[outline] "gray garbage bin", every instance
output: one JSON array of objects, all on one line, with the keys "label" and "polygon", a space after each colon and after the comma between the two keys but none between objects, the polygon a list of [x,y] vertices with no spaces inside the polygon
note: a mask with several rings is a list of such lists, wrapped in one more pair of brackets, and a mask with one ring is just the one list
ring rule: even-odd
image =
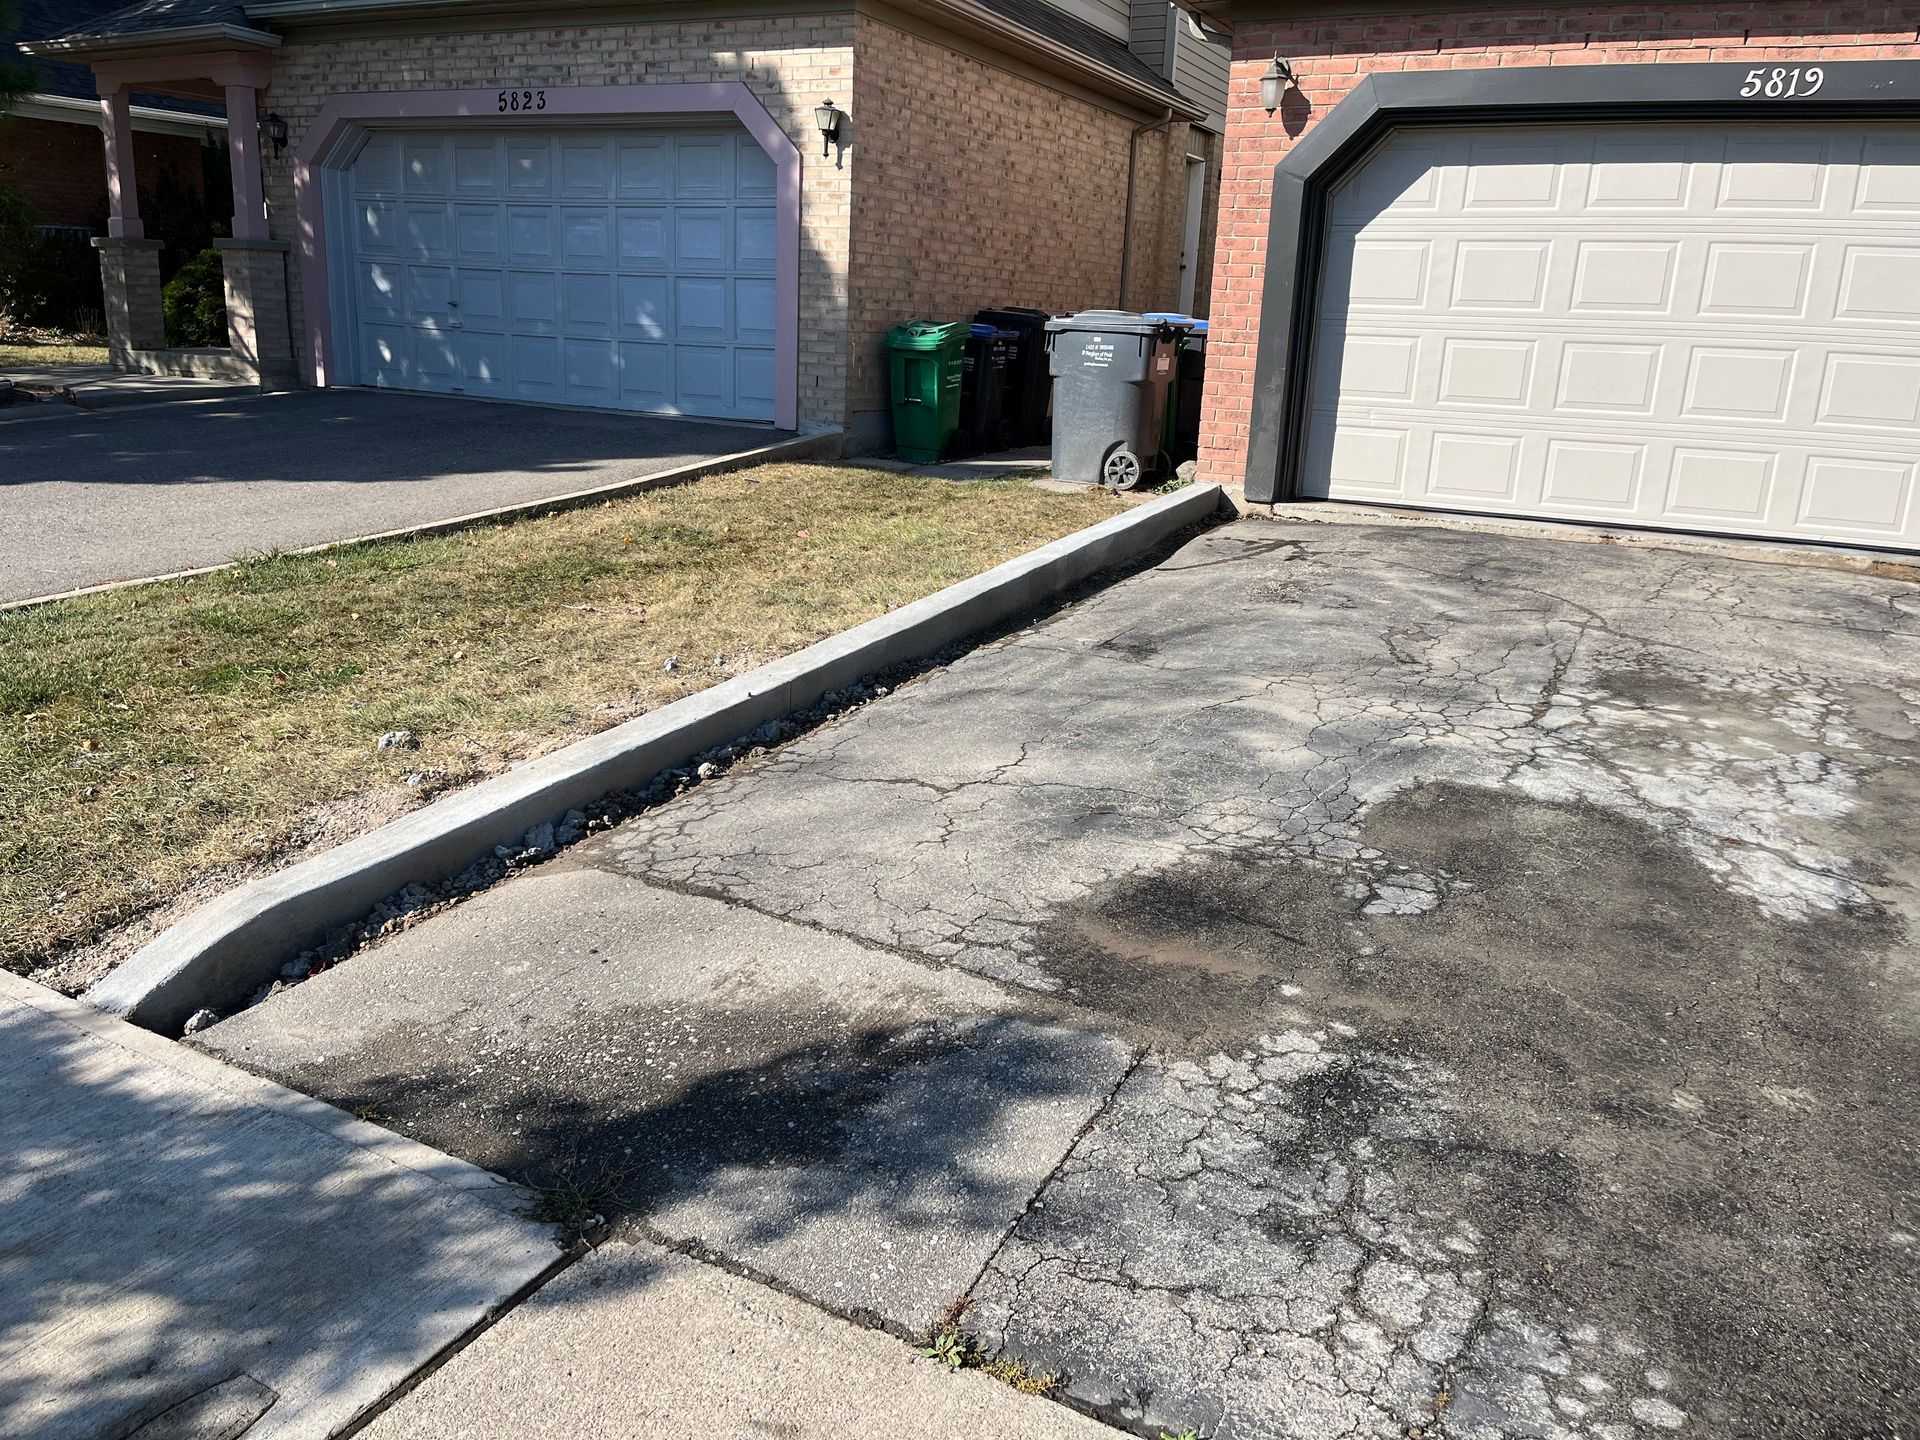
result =
[{"label": "gray garbage bin", "polygon": [[1166,322],[1124,311],[1094,310],[1047,321],[1053,393],[1052,471],[1056,479],[1101,484],[1128,491],[1163,470],[1162,439],[1165,407],[1176,364],[1176,329]]}]

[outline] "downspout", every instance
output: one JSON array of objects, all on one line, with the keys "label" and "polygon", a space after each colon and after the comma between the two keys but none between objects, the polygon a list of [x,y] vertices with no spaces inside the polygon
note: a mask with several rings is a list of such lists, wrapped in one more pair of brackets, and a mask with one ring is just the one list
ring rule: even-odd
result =
[{"label": "downspout", "polygon": [[1133,129],[1130,136],[1125,208],[1123,214],[1122,263],[1116,308],[1125,310],[1132,269],[1131,242],[1132,238],[1138,141],[1147,134],[1165,129],[1175,119],[1175,113],[1170,106],[1160,120],[1141,124]]}]

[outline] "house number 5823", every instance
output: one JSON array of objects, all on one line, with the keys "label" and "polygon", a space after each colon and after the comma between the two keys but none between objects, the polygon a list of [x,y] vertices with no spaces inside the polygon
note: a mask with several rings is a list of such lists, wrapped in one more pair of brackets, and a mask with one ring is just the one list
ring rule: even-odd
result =
[{"label": "house number 5823", "polygon": [[1739,93],[1742,98],[1790,98],[1811,96],[1820,90],[1826,78],[1824,69],[1818,66],[1804,67],[1790,67],[1756,68],[1748,72]]},{"label": "house number 5823", "polygon": [[546,107],[546,95],[544,89],[539,90],[503,90],[498,93],[497,111],[504,113],[530,111],[543,111]]}]

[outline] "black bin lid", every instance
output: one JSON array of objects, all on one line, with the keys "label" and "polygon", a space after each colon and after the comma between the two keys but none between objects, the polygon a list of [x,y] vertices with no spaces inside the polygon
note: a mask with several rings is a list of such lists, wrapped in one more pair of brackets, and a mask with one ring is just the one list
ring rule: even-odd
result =
[{"label": "black bin lid", "polygon": [[1050,333],[1077,332],[1152,335],[1172,332],[1164,320],[1149,318],[1139,313],[1116,310],[1087,310],[1068,316],[1049,319],[1046,328]]}]

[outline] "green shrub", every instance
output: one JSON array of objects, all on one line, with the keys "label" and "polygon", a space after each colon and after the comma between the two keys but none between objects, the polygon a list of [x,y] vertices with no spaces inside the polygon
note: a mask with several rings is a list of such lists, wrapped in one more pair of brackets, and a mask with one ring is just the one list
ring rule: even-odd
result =
[{"label": "green shrub", "polygon": [[216,250],[206,249],[189,261],[165,286],[163,292],[163,311],[167,344],[171,347],[225,347],[228,343],[222,262]]},{"label": "green shrub", "polygon": [[103,307],[99,262],[88,235],[71,229],[42,230],[33,211],[17,187],[0,182],[0,316],[16,327],[82,333],[99,329]]}]

